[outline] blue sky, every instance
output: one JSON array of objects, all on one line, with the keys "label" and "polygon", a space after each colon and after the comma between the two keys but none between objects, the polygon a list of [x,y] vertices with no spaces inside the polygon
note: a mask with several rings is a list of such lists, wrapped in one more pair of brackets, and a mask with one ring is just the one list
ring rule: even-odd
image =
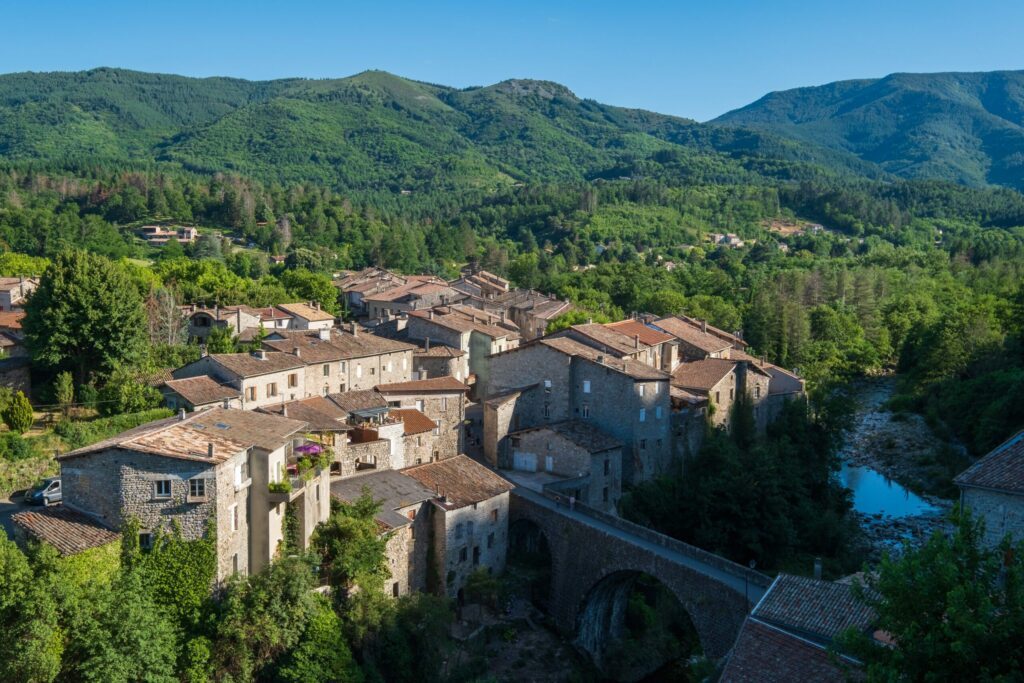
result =
[{"label": "blue sky", "polygon": [[338,77],[374,68],[421,80],[463,87],[518,77],[546,79],[565,84],[584,98],[706,120],[772,91],[851,78],[875,77],[898,71],[973,71],[1024,68],[1019,32],[1024,23],[1024,2],[891,0],[887,1],[706,0],[702,2],[580,1],[373,2],[251,1],[105,2],[101,0],[69,2],[0,0],[0,72],[70,70],[110,66],[197,76],[224,75],[255,79],[295,76]]}]

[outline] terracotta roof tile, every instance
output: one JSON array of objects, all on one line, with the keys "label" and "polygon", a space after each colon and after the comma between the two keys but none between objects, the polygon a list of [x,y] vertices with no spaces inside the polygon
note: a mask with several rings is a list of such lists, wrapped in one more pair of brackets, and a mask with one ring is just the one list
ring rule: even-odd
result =
[{"label": "terracotta roof tile", "polygon": [[435,422],[420,411],[416,409],[391,409],[388,414],[404,422],[404,435],[411,435],[420,434],[432,431],[437,427]]},{"label": "terracotta roof tile", "polygon": [[175,380],[171,379],[164,382],[165,386],[179,395],[194,406],[203,406],[234,398],[240,398],[241,394],[238,389],[219,383],[209,376],[200,376]]},{"label": "terracotta roof tile", "polygon": [[25,311],[2,311],[0,314],[0,328],[16,330],[22,329],[21,321],[25,316]]},{"label": "terracotta roof tile", "polygon": [[593,423],[580,420],[570,420],[521,430],[510,434],[512,436],[530,432],[545,431],[554,432],[587,451],[591,453],[597,453],[622,447],[622,442],[598,428]]},{"label": "terracotta roof tile", "polygon": [[786,574],[780,574],[752,613],[759,620],[773,624],[814,640],[828,643],[848,628],[866,631],[877,616],[872,608],[857,598],[851,585]]},{"label": "terracotta roof tile", "polygon": [[294,355],[277,352],[266,352],[262,358],[250,353],[211,354],[210,357],[213,361],[239,377],[251,377],[305,367],[305,363]]},{"label": "terracotta roof tile", "polygon": [[277,308],[294,317],[302,318],[308,321],[333,321],[335,316],[321,309],[316,308],[304,303],[287,303],[285,304],[278,304]]},{"label": "terracotta roof tile", "polygon": [[668,374],[639,361],[619,358],[603,353],[592,347],[569,337],[548,337],[535,341],[570,356],[582,358],[596,363],[600,357],[602,366],[627,375],[638,381],[653,381],[670,379]]},{"label": "terracotta roof tile", "polygon": [[653,328],[637,320],[628,319],[622,321],[606,324],[605,327],[612,329],[631,338],[638,334],[641,344],[648,346],[653,346],[673,341],[673,336],[662,331]]},{"label": "terracotta roof tile", "polygon": [[464,454],[453,457],[404,469],[401,473],[417,480],[427,489],[438,491],[446,498],[447,502],[442,504],[446,509],[455,509],[484,501],[511,490],[514,485],[482,465],[474,461]]},{"label": "terracotta roof tile", "polygon": [[282,416],[307,423],[309,429],[313,431],[347,431],[351,429],[346,423],[349,413],[328,398],[321,396],[315,396],[309,398],[261,407],[257,411]]},{"label": "terracotta roof tile", "polygon": [[953,482],[963,487],[975,487],[1000,490],[1016,494],[1024,494],[1024,429],[994,449],[956,477]]},{"label": "terracotta roof tile", "polygon": [[12,520],[28,534],[40,541],[50,544],[63,556],[70,556],[92,548],[102,546],[116,541],[120,538],[120,534],[108,528],[92,518],[62,505],[58,507],[19,512],[12,515]]},{"label": "terracotta roof tile", "polygon": [[710,390],[736,368],[738,362],[725,359],[708,358],[701,360],[683,363],[672,373],[672,384],[680,388],[706,391]]},{"label": "terracotta roof tile", "polygon": [[443,376],[434,378],[397,383],[377,385],[375,389],[382,394],[409,394],[433,392],[468,392],[470,387],[450,376]]},{"label": "terracotta roof tile", "polygon": [[331,394],[327,397],[342,409],[350,413],[371,410],[382,410],[388,407],[387,400],[378,392],[374,389],[353,391]]},{"label": "terracotta roof tile", "polygon": [[707,332],[703,332],[699,324],[696,325],[676,316],[672,316],[653,321],[654,325],[677,338],[707,353],[717,353],[732,347],[729,342]]},{"label": "terracotta roof tile", "polygon": [[[847,680],[847,672],[834,663],[830,654],[826,649],[749,616],[743,626],[720,678],[720,683],[795,683],[804,681],[818,683],[841,683]],[[848,664],[853,665],[849,660],[842,660]]]}]

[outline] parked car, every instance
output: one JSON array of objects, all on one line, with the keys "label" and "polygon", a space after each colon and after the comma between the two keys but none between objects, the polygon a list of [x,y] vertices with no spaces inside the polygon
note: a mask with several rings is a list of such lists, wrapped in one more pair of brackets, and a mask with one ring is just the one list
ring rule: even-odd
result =
[{"label": "parked car", "polygon": [[62,492],[60,478],[51,478],[45,480],[42,484],[27,493],[25,497],[25,502],[29,504],[45,506],[62,502]]}]

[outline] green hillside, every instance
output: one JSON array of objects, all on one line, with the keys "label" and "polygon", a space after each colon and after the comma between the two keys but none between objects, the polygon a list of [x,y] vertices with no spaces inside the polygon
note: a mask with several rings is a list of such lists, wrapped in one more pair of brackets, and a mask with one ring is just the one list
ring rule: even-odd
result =
[{"label": "green hillside", "polygon": [[542,81],[510,80],[492,86],[462,90],[416,82],[376,70],[341,79],[252,82],[234,79],[199,79],[107,69],[76,73],[35,73],[0,76],[0,153],[9,163],[86,164],[109,161],[148,165],[157,163],[203,173],[225,171],[274,182],[312,181],[339,188],[366,190],[435,189],[496,186],[521,181],[558,181],[629,176],[695,177],[709,182],[762,175],[786,177],[839,173],[878,175],[878,170],[850,155],[785,139],[770,133],[734,130],[648,112],[612,107],[579,98],[562,85]]},{"label": "green hillside", "polygon": [[851,153],[902,177],[944,179],[972,185],[997,184],[1024,189],[1024,70],[981,73],[894,74],[881,79],[846,81],[773,93],[749,105],[721,116],[714,123],[773,131],[781,135]]}]

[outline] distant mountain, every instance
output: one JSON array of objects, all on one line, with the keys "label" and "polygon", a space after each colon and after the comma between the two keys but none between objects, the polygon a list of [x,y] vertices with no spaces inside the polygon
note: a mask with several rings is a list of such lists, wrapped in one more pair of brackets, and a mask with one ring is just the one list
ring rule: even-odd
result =
[{"label": "distant mountain", "polygon": [[970,185],[997,184],[1024,189],[1024,70],[981,73],[894,74],[880,79],[845,81],[772,93],[749,105],[721,116],[712,123],[770,131],[795,139],[854,154],[898,176],[913,178],[940,178]]},{"label": "distant mountain", "polygon": [[605,105],[578,98],[566,87],[546,81],[512,80],[486,87],[461,89],[416,82],[376,70],[333,80],[291,79],[261,82],[222,78],[199,79],[104,68],[79,73],[25,73],[0,76],[0,159],[13,163],[80,164],[164,164],[204,173],[226,171],[273,181],[315,181],[342,188],[381,189],[490,186],[524,180],[567,180],[638,175],[684,176],[708,182],[725,178],[742,180],[759,176],[794,177],[818,173],[880,175],[880,170],[848,153],[796,141],[767,132],[700,124],[686,119]]}]

